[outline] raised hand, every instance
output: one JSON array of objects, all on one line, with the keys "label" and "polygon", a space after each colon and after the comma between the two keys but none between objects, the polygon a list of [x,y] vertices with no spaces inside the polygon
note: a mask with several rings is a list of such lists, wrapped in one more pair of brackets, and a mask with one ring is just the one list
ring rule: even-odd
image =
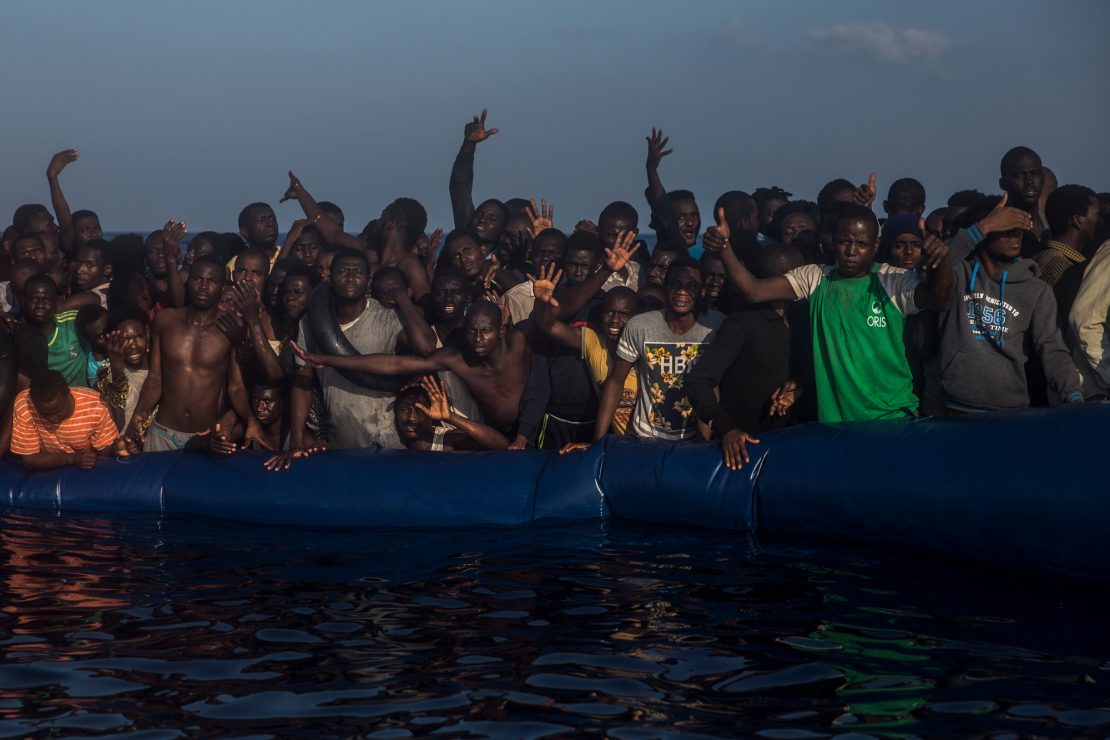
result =
[{"label": "raised hand", "polygon": [[108,346],[108,355],[110,360],[114,363],[123,363],[124,359],[128,352],[134,345],[136,340],[133,338],[125,338],[121,330],[115,330],[107,334]]},{"label": "raised hand", "polygon": [[528,232],[531,238],[535,239],[537,235],[546,229],[554,228],[553,219],[553,204],[549,207],[545,199],[541,199],[541,205],[538,209],[533,198],[528,206],[525,207],[526,214],[530,221],[530,225]]},{"label": "raised hand", "polygon": [[942,240],[934,234],[925,230],[924,223],[924,219],[919,219],[919,227],[924,235],[926,235],[922,250],[923,256],[919,266],[925,270],[938,268],[942,266],[947,258],[949,250],[948,245]]},{"label": "raised hand", "polygon": [[413,245],[413,252],[422,262],[427,263],[432,260],[442,240],[443,232],[442,228],[437,228],[430,236],[423,234],[419,235]]},{"label": "raised hand", "polygon": [[853,194],[853,202],[866,207],[870,207],[876,198],[877,193],[876,188],[876,172],[871,172],[868,183],[864,185],[860,185]]},{"label": "raised hand", "polygon": [[61,151],[53,155],[49,163],[47,170],[47,175],[49,179],[56,179],[67,165],[75,161],[79,158],[79,154],[78,150],[74,148]]},{"label": "raised hand", "polygon": [[290,340],[290,346],[298,357],[308,366],[319,369],[326,366],[320,360],[320,356],[313,353],[308,352],[302,348],[294,341]]},{"label": "raised hand", "polygon": [[289,186],[280,200],[279,203],[294,199],[298,199],[302,195],[304,191],[301,183],[291,170],[288,171],[289,181]]},{"label": "raised hand", "polygon": [[176,265],[179,259],[180,253],[180,242],[188,230],[186,222],[170,219],[163,228],[163,255],[167,262],[167,266]]},{"label": "raised hand", "polygon": [[636,231],[630,230],[619,233],[613,248],[604,248],[604,257],[606,266],[614,272],[620,272],[639,248],[642,242],[635,241]]},{"label": "raised hand", "polygon": [[562,277],[563,271],[553,263],[540,268],[538,278],[530,274],[526,276],[532,284],[536,300],[548,304],[555,309],[560,305],[554,297],[554,292]]},{"label": "raised hand", "polygon": [[499,132],[498,128],[486,129],[485,124],[487,113],[487,109],[483,108],[480,116],[474,116],[473,121],[465,125],[464,134],[465,141],[476,144],[483,141]]},{"label": "raised hand", "polygon": [[427,393],[430,403],[426,406],[418,402],[415,405],[416,409],[422,412],[435,421],[445,421],[450,418],[451,410],[448,396],[440,384],[437,376],[431,375],[421,376],[419,386]]},{"label": "raised hand", "polygon": [[1021,209],[1007,206],[1008,200],[1008,194],[1004,193],[1001,199],[991,212],[978,223],[980,231],[984,234],[1003,232],[1015,229],[1021,229],[1027,231],[1032,231],[1034,226],[1033,219],[1029,213]]},{"label": "raised hand", "polygon": [[723,208],[718,208],[716,214],[716,226],[707,229],[703,237],[703,247],[712,252],[721,252],[728,248],[731,234],[729,225],[728,225]]},{"label": "raised hand", "polygon": [[750,462],[750,457],[747,448],[747,444],[759,444],[759,440],[738,429],[733,429],[726,433],[721,442],[722,455],[724,464],[732,470],[740,470],[743,465]]},{"label": "raised hand", "polygon": [[246,324],[242,317],[235,311],[219,311],[216,316],[215,321],[216,326],[233,345],[238,345],[244,338],[246,334]]},{"label": "raised hand", "polygon": [[661,129],[652,128],[651,135],[647,137],[648,149],[646,165],[648,169],[652,170],[657,169],[663,157],[673,154],[673,149],[666,149],[669,142],[669,137],[666,137]]}]

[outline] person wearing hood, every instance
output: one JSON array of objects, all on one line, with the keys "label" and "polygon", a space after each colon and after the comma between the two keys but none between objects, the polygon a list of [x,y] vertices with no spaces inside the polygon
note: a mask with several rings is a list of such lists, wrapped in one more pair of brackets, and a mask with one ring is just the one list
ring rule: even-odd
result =
[{"label": "person wearing hood", "polygon": [[[1079,375],[1058,329],[1055,299],[1050,286],[1038,277],[1040,271],[1033,260],[1021,258],[1022,232],[1020,228],[986,234],[969,259],[953,262],[955,289],[949,309],[941,314],[940,345],[941,385],[946,396],[946,408],[949,413],[965,413],[1028,407],[1030,400],[1025,371],[1027,343],[1036,352],[1046,375],[1051,400],[1058,402],[1082,402]],[[967,214],[973,223],[991,213],[1001,199],[992,197],[984,199]]]}]

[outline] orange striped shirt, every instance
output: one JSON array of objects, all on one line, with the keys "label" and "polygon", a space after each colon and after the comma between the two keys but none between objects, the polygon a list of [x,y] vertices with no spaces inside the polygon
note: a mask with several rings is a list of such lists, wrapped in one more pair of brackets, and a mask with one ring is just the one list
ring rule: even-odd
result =
[{"label": "orange striped shirt", "polygon": [[91,446],[96,449],[103,449],[115,442],[118,432],[108,407],[102,402],[97,392],[86,388],[73,387],[69,389],[74,401],[74,412],[59,424],[55,425],[42,419],[29,398],[29,390],[20,391],[14,402],[11,453],[27,455],[43,452],[60,452],[71,453]]}]

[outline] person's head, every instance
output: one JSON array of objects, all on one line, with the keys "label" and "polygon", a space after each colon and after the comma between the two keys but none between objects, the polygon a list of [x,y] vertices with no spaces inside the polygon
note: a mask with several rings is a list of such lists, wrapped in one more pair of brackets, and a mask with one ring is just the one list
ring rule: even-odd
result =
[{"label": "person's head", "polygon": [[107,327],[108,311],[99,305],[90,305],[82,307],[78,310],[74,321],[77,334],[80,340],[84,342],[87,346],[100,353],[106,353],[108,348],[107,337]]},{"label": "person's head", "polygon": [[842,178],[837,178],[826,183],[819,192],[817,200],[818,208],[822,217],[830,211],[835,203],[846,202],[851,202],[856,188],[849,180]]},{"label": "person's head", "polygon": [[649,260],[649,266],[646,278],[648,284],[663,286],[667,271],[672,263],[681,255],[688,255],[684,243],[677,241],[666,241],[657,245],[653,251]]},{"label": "person's head", "polygon": [[925,225],[927,233],[935,236],[941,239],[944,229],[944,220],[948,207],[936,208],[925,217]]},{"label": "person's head", "polygon": [[792,194],[777,186],[757,188],[751,195],[758,208],[759,230],[765,233],[776,211],[788,201]]},{"label": "person's head", "polygon": [[29,393],[29,400],[40,418],[48,424],[56,426],[62,423],[73,413],[75,405],[66,380],[62,374],[55,370],[41,370],[33,375],[30,380]]},{"label": "person's head", "polygon": [[955,192],[948,198],[947,205],[943,218],[943,228],[940,237],[946,241],[954,237],[958,230],[955,223],[967,209],[986,197],[982,192],[972,189],[966,189]]},{"label": "person's head", "polygon": [[75,287],[81,291],[90,290],[110,280],[112,275],[112,265],[105,259],[109,249],[108,243],[98,239],[85,243],[77,252],[73,265],[75,272]]},{"label": "person's head", "polygon": [[332,259],[330,282],[333,295],[337,303],[345,305],[365,301],[368,291],[370,267],[365,251],[347,247],[339,250]]},{"label": "person's head", "polygon": [[10,270],[10,279],[11,289],[15,296],[19,298],[21,302],[25,302],[24,291],[28,280],[32,275],[46,274],[46,267],[40,262],[32,259],[24,258],[15,261]]},{"label": "person's head", "polygon": [[250,399],[250,405],[253,415],[264,428],[280,421],[284,413],[285,405],[282,388],[279,383],[260,383],[252,385]]},{"label": "person's head", "polygon": [[666,272],[663,287],[666,294],[666,305],[668,310],[678,316],[683,316],[694,312],[701,297],[703,282],[700,266],[697,261],[688,255],[680,255],[671,263]]},{"label": "person's head", "polygon": [[313,267],[301,263],[291,265],[287,270],[280,288],[278,299],[283,314],[288,321],[299,320],[307,308],[310,296],[315,288],[321,281],[318,271]]},{"label": "person's head", "polygon": [[[111,265],[114,272],[129,271],[145,272],[146,250],[143,237],[136,233],[126,233],[114,236],[108,244],[105,254],[105,258]],[[101,240],[94,240],[91,244],[99,244]]]},{"label": "person's head", "polygon": [[426,392],[418,385],[409,385],[398,391],[393,406],[395,428],[402,442],[407,446],[418,441],[431,441],[434,431],[433,421],[416,405],[428,406],[430,402]]},{"label": "person's head", "polygon": [[46,252],[44,244],[41,238],[37,235],[33,233],[27,233],[16,237],[13,241],[11,247],[11,256],[13,263],[23,259],[30,259],[40,264],[45,266],[46,262]]},{"label": "person's head", "polygon": [[645,284],[637,293],[637,313],[644,313],[649,311],[662,310],[666,302],[666,294],[661,285],[649,284]]},{"label": "person's head", "polygon": [[703,281],[703,300],[709,307],[715,307],[720,299],[723,290],[727,282],[727,273],[721,255],[713,252],[705,251],[699,260]]},{"label": "person's head", "polygon": [[219,251],[220,235],[212,231],[206,231],[195,234],[188,244],[181,260],[183,268],[187,270],[198,256],[215,256],[222,259],[223,255]]},{"label": "person's head", "polygon": [[312,264],[322,282],[330,282],[331,276],[331,269],[334,258],[339,248],[332,245],[323,245],[320,249],[315,260]]},{"label": "person's head", "polygon": [[[1003,232],[991,232],[976,246],[980,257],[986,257],[997,263],[1007,263],[1012,262],[1020,258],[1024,232],[1019,228]],[[1002,198],[998,196],[985,196],[966,210],[956,222],[957,228],[966,228],[986,217],[998,204]]]},{"label": "person's head", "polygon": [[290,256],[307,264],[313,263],[319,251],[321,243],[321,238],[318,230],[313,224],[306,226],[297,240],[290,250]]},{"label": "person's head", "polygon": [[[723,208],[726,222],[733,233],[741,232],[753,236],[761,230],[760,207],[754,199],[743,191],[726,191],[717,199],[713,211],[714,215]],[[771,204],[777,210],[785,201],[775,198]]]},{"label": "person's head", "polygon": [[1049,197],[1045,207],[1045,217],[1054,238],[1069,241],[1082,249],[1092,244],[1099,230],[1100,206],[1098,198],[1093,190],[1084,186],[1071,184],[1060,187]]},{"label": "person's head", "polygon": [[700,212],[692,192],[688,190],[676,190],[667,193],[667,198],[677,223],[678,235],[688,248],[696,244],[700,233],[701,225]]},{"label": "person's head", "polygon": [[109,310],[122,305],[132,305],[148,313],[153,310],[154,303],[149,284],[144,276],[136,272],[128,271],[117,273],[113,278],[106,292],[107,305]]},{"label": "person's head", "polygon": [[278,232],[277,220],[274,211],[267,203],[257,202],[247,205],[240,213],[238,219],[239,234],[249,245],[267,252],[272,251],[276,243]]},{"label": "person's head", "polygon": [[581,231],[576,231],[567,240],[562,263],[562,268],[564,272],[564,279],[569,286],[574,286],[583,282],[595,271],[600,260],[601,248],[600,239],[596,235]]},{"label": "person's head", "polygon": [[159,229],[150,233],[144,241],[145,256],[144,261],[147,270],[151,277],[158,279],[166,277],[169,268],[163,252],[164,242],[163,230]]},{"label": "person's head", "polygon": [[501,201],[494,199],[490,199],[479,204],[472,215],[467,228],[470,236],[476,241],[487,246],[494,244],[499,240],[509,217],[509,211]]},{"label": "person's head", "polygon": [[1097,197],[1100,207],[1100,211],[1099,228],[1095,239],[1095,243],[1100,245],[1108,239],[1110,239],[1110,193],[1106,192],[1097,193]]},{"label": "person's head", "polygon": [[338,205],[329,201],[319,201],[318,205],[324,213],[326,217],[333,219],[338,225],[341,231],[344,229],[345,219],[344,213]]},{"label": "person's head", "polygon": [[485,258],[488,251],[488,244],[478,240],[468,231],[461,231],[457,230],[448,235],[443,248],[449,264],[459,269],[472,280],[481,275],[485,266]]},{"label": "person's head", "polygon": [[232,280],[237,283],[244,283],[259,295],[269,271],[269,259],[265,253],[254,247],[247,247],[237,256],[232,273]]},{"label": "person's head", "polygon": [[1048,167],[1042,167],[1044,175],[1044,182],[1038,204],[1041,211],[1046,208],[1048,198],[1058,189],[1058,181],[1056,175],[1052,169]]},{"label": "person's head", "polygon": [[62,251],[58,231],[43,231],[33,232],[40,240],[44,246],[46,262],[48,266],[63,268],[68,267],[68,256]]},{"label": "person's head", "polygon": [[784,275],[791,270],[803,265],[804,259],[802,252],[795,246],[781,244],[770,244],[759,251],[752,267],[753,274],[762,279]]},{"label": "person's head", "polygon": [[51,213],[43,204],[25,204],[18,207],[13,215],[12,224],[18,234],[45,232],[57,234],[58,228]]},{"label": "person's head", "polygon": [[531,257],[533,269],[537,271],[550,265],[562,262],[567,244],[568,238],[561,230],[550,228],[542,231],[533,239]]},{"label": "person's head", "polygon": [[78,210],[71,213],[71,220],[73,231],[73,245],[78,247],[92,240],[98,240],[103,238],[103,233],[99,219],[96,213],[90,210]]},{"label": "person's head", "polygon": [[[501,263],[518,265],[526,261],[531,240],[529,232],[531,225],[531,221],[527,214],[514,212],[510,215],[503,230],[496,248],[496,253]],[[429,260],[432,255],[428,255]]]},{"label": "person's head", "polygon": [[1000,163],[1000,174],[999,185],[1008,195],[1008,205],[1026,210],[1031,212],[1038,207],[1039,201],[1044,184],[1045,177],[1040,157],[1033,150],[1023,146],[1017,146],[1006,152]]},{"label": "person's head", "polygon": [[262,292],[262,301],[267,310],[273,313],[280,312],[281,304],[280,293],[284,279],[289,268],[294,265],[302,265],[306,263],[293,257],[286,257],[277,260],[266,276]]},{"label": "person's head", "polygon": [[877,220],[874,214],[869,208],[853,203],[846,203],[841,206],[833,231],[833,247],[838,273],[844,277],[861,277],[868,272],[877,252],[879,229]]},{"label": "person's head", "polygon": [[470,302],[467,276],[455,268],[446,268],[437,272],[431,284],[431,307],[436,321],[452,321],[463,316]]},{"label": "person's head", "polygon": [[636,292],[625,286],[617,286],[606,292],[602,301],[599,323],[599,333],[604,339],[614,342],[618,341],[624,327],[632,316],[636,315],[639,305],[639,301]]},{"label": "person's head", "polygon": [[611,203],[604,208],[598,218],[598,237],[605,248],[612,249],[618,237],[622,232],[631,231],[638,231],[638,213],[632,205],[623,201],[617,201]]},{"label": "person's head", "polygon": [[923,256],[924,235],[921,231],[918,216],[906,213],[894,216],[888,219],[883,226],[881,232],[879,259],[895,267],[907,269],[915,269]]},{"label": "person's head", "polygon": [[373,298],[387,308],[394,308],[396,304],[395,292],[399,291],[404,292],[411,298],[412,294],[408,279],[403,271],[396,267],[383,267],[375,272],[370,281],[370,293]]},{"label": "person's head", "polygon": [[121,305],[108,311],[106,319],[106,329],[107,333],[117,332],[126,343],[126,351],[123,359],[126,366],[132,369],[136,369],[140,367],[146,362],[149,345],[149,321],[148,314],[137,307],[132,305]]},{"label": "person's head", "polygon": [[920,217],[924,212],[926,200],[926,192],[924,186],[917,180],[913,178],[900,178],[891,183],[886,200],[883,201],[883,208],[888,217],[903,214],[910,214]]},{"label": "person's head", "polygon": [[796,245],[801,249],[809,248],[816,243],[819,220],[816,204],[809,201],[795,201],[785,204],[777,209],[765,233],[769,236],[783,244]]},{"label": "person's head", "polygon": [[42,326],[49,324],[54,318],[57,312],[58,296],[58,288],[51,275],[40,273],[27,278],[24,287],[24,303],[23,316],[26,322],[31,325]]},{"label": "person's head", "polygon": [[196,257],[190,267],[186,284],[187,299],[189,307],[198,310],[205,311],[215,308],[220,300],[221,294],[226,281],[226,267],[219,259],[212,255]]},{"label": "person's head", "polygon": [[484,300],[480,300],[473,302],[467,311],[463,326],[466,342],[469,349],[474,355],[481,359],[489,357],[500,347],[503,335],[503,328],[501,308],[497,304]]},{"label": "person's head", "polygon": [[379,220],[379,229],[397,229],[402,235],[404,247],[408,250],[423,233],[427,223],[427,212],[419,202],[411,198],[403,197],[395,200],[384,209]]}]

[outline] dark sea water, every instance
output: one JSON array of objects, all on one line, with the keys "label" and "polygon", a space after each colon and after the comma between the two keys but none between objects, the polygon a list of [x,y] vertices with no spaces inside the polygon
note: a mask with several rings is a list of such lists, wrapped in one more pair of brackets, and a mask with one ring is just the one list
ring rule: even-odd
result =
[{"label": "dark sea water", "polygon": [[386,532],[260,528],[210,521],[82,518],[5,514],[0,523],[0,642],[0,737],[132,734],[144,738],[207,736],[523,737],[592,735],[617,738],[755,736],[775,738],[894,736],[1103,736],[1110,732],[1110,600],[1105,592],[826,544],[747,540],[725,532],[596,522],[503,529]]}]

